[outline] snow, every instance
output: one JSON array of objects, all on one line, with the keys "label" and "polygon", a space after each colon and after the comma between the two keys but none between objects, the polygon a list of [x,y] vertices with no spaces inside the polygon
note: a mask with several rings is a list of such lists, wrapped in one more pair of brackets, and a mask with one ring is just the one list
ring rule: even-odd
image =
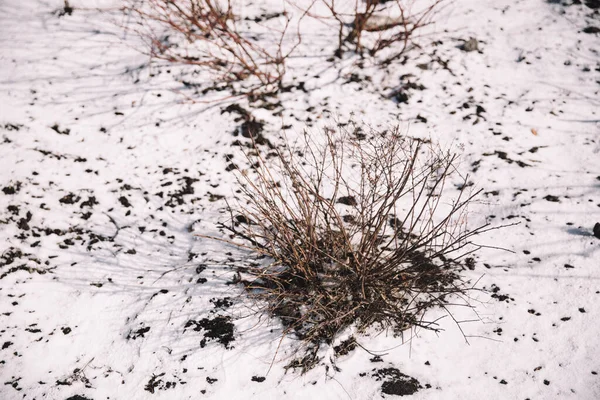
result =
[{"label": "snow", "polygon": [[[76,395],[91,399],[223,399],[272,398],[375,399],[387,397],[373,370],[394,367],[424,386],[409,399],[600,399],[600,241],[591,231],[600,218],[600,63],[598,34],[583,33],[584,27],[600,25],[597,8],[536,0],[457,0],[447,5],[403,64],[397,61],[384,69],[367,64],[361,70],[350,55],[333,63],[327,61],[335,45],[319,23],[290,64],[292,83],[305,82],[306,91],[296,89],[278,96],[283,105],[275,111],[251,109],[254,116],[267,122],[265,136],[275,143],[282,142],[280,126],[291,125],[284,134],[292,139],[306,128],[314,134],[336,118],[342,121],[350,117],[382,129],[396,125],[412,136],[426,137],[461,152],[460,168],[484,193],[471,210],[470,223],[520,224],[488,232],[477,240],[488,247],[477,253],[476,269],[465,274],[480,289],[470,292],[472,308],[457,305],[450,308],[459,325],[447,316],[439,322],[443,331],[408,330],[401,338],[385,333],[359,336],[357,342],[383,360],[360,348],[331,362],[332,349],[322,349],[323,363],[304,375],[283,368],[296,356],[295,338],[281,335],[282,326],[246,299],[241,288],[230,284],[236,267],[249,259],[247,252],[193,235],[218,233],[214,223],[226,219],[224,196],[233,196],[236,174],[226,171],[228,153],[241,165],[243,159],[232,134],[240,124],[221,109],[235,102],[247,107],[246,99],[223,99],[222,92],[196,95],[179,82],[187,77],[185,69],[150,64],[134,35],[120,28],[128,23],[113,1],[72,1],[73,15],[57,15],[64,2],[56,0],[6,1],[0,5],[0,187],[16,189],[14,194],[0,193],[0,250],[4,256],[19,248],[24,255],[0,267],[0,276],[16,265],[30,269],[8,273],[0,279],[0,399],[66,399]],[[227,346],[209,338],[201,347],[206,330],[193,330],[199,320],[230,316],[236,339]],[[398,104],[388,96],[408,80],[426,88],[409,90],[409,102]],[[471,37],[477,38],[479,51],[465,52],[458,47]],[[215,307],[216,299],[231,298],[232,306]],[[430,320],[447,313],[435,309],[425,316]],[[351,73],[371,79],[347,83]]]}]

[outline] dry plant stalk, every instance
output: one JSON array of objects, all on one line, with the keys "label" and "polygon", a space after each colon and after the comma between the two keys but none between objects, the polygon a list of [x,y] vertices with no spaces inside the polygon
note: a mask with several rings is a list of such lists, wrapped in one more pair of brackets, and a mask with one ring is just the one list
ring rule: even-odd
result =
[{"label": "dry plant stalk", "polygon": [[356,134],[343,127],[325,130],[324,142],[317,142],[305,134],[302,149],[294,150],[287,146],[277,152],[277,156],[265,159],[257,148],[248,157],[251,168],[239,174],[239,181],[244,202],[231,215],[231,222],[220,226],[232,234],[230,239],[220,239],[249,249],[272,260],[269,266],[250,266],[242,280],[250,295],[268,305],[268,311],[281,319],[288,333],[293,332],[309,346],[308,358],[314,362],[319,344],[332,342],[336,334],[351,325],[362,331],[372,326],[399,332],[413,325],[433,329],[435,325],[422,319],[423,312],[430,307],[444,306],[448,294],[461,294],[466,290],[460,282],[461,259],[478,248],[468,240],[485,226],[467,231],[466,208],[478,193],[469,193],[464,179],[452,199],[444,189],[458,174],[455,169],[456,155],[443,151],[424,141],[403,136],[397,129],[382,133],[371,130],[368,137],[358,129]]},{"label": "dry plant stalk", "polygon": [[[238,25],[240,17],[231,0],[130,0],[129,5],[125,7],[125,12],[136,17],[132,28],[146,41],[150,57],[173,63],[200,67],[213,73],[214,80],[229,84],[246,81],[250,82],[240,89],[244,94],[273,93],[279,90],[285,71],[285,61],[299,43],[301,38],[285,52],[283,42],[291,20],[283,13],[279,16],[286,19],[282,29],[278,31],[270,27],[269,32],[279,37],[270,50],[261,46],[257,37],[246,33],[244,29]],[[250,24],[249,20],[244,22]]]}]

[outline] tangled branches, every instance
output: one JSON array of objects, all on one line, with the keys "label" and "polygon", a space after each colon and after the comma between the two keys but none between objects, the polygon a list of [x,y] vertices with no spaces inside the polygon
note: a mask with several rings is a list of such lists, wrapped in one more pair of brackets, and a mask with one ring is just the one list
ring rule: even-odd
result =
[{"label": "tangled branches", "polygon": [[198,67],[201,72],[209,72],[211,81],[225,84],[236,93],[248,95],[272,94],[282,90],[289,59],[302,41],[302,37],[313,33],[315,25],[302,22],[308,20],[324,22],[327,29],[318,33],[328,36],[328,28],[334,29],[338,42],[336,53],[340,58],[344,52],[351,50],[362,56],[369,55],[381,63],[388,63],[405,53],[418,31],[432,22],[436,12],[445,0],[358,0],[353,2],[330,0],[283,0],[280,9],[259,16],[243,15],[250,6],[243,0],[128,0],[128,5],[123,9],[129,17],[134,17],[127,27],[138,33],[145,43],[148,54],[153,58],[171,63]]},{"label": "tangled branches", "polygon": [[[281,319],[288,330],[316,349],[322,343],[332,343],[337,333],[351,325],[361,331],[373,326],[400,332],[410,326],[432,327],[421,319],[426,308],[443,305],[448,294],[465,292],[459,277],[464,257],[476,249],[469,240],[485,227],[467,230],[467,207],[478,193],[468,193],[466,178],[460,178],[455,168],[456,155],[443,151],[424,141],[402,136],[397,129],[383,133],[372,131],[367,135],[359,130],[326,129],[323,142],[318,142],[306,135],[302,149],[294,150],[288,147],[267,160],[257,151],[248,157],[253,167],[238,176],[244,201],[232,216],[231,224],[222,224],[236,243],[272,260],[269,266],[250,267],[243,282],[251,296],[268,304],[268,311]],[[458,177],[462,181],[452,196],[448,195],[449,180]]]},{"label": "tangled branches", "polygon": [[[299,43],[295,43],[285,52],[283,42],[288,30],[290,20],[283,12],[275,17],[281,22],[279,29],[272,26],[267,29],[250,20],[241,18],[231,0],[224,1],[214,0],[145,0],[132,2],[124,9],[128,14],[136,17],[132,25],[146,43],[149,55],[154,58],[177,64],[195,66],[212,73],[214,80],[229,84],[236,82],[246,82],[239,90],[245,93],[270,93],[279,90],[285,71],[285,60]],[[260,44],[261,38],[272,45],[267,48]],[[245,28],[251,24],[255,32]]]}]

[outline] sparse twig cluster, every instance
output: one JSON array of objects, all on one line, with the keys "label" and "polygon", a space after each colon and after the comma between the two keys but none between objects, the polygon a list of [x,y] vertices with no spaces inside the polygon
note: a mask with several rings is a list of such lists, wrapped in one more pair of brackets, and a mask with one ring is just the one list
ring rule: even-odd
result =
[{"label": "sparse twig cluster", "polygon": [[[181,64],[199,67],[210,72],[216,81],[228,84],[234,82],[246,82],[246,86],[241,89],[246,93],[267,92],[276,92],[280,87],[285,71],[285,60],[300,42],[296,42],[285,51],[283,42],[289,27],[290,20],[284,13],[276,14],[277,19],[282,21],[278,29],[271,26],[266,30],[256,22],[249,19],[242,19],[240,10],[229,0],[143,0],[131,1],[124,11],[136,17],[133,27],[146,42],[149,55],[154,58],[177,64]],[[260,44],[260,37],[268,36],[266,42],[273,43],[268,48]],[[247,29],[249,24],[256,30]]]},{"label": "sparse twig cluster", "polygon": [[[286,147],[267,159],[257,149],[248,155],[252,167],[238,175],[244,202],[232,214],[231,223],[221,225],[231,236],[229,241],[271,259],[269,266],[248,267],[244,283],[250,295],[268,305],[268,311],[282,320],[288,333],[294,333],[315,351],[321,343],[332,343],[337,333],[354,325],[360,331],[372,326],[400,332],[410,326],[435,327],[421,318],[426,309],[444,304],[447,295],[466,290],[460,283],[461,259],[477,248],[468,240],[485,227],[466,230],[467,207],[478,193],[468,193],[465,177],[461,179],[455,169],[456,156],[424,141],[403,136],[397,129],[382,133],[341,127],[326,130],[321,142],[306,135],[300,149]],[[458,179],[461,183],[448,194],[449,181]]]},{"label": "sparse twig cluster", "polygon": [[276,93],[282,89],[288,60],[310,28],[303,25],[304,18],[319,20],[336,31],[338,43],[335,53],[340,58],[344,52],[352,51],[362,56],[368,55],[383,63],[388,63],[405,53],[417,31],[431,23],[436,12],[446,0],[361,0],[351,1],[325,0],[282,0],[282,9],[276,12],[253,17],[243,14],[246,8],[243,0],[184,0],[128,0],[128,5],[124,9],[127,14],[136,18],[127,26],[140,34],[147,46],[147,51],[151,57],[171,63],[194,66],[211,73],[214,81],[227,84],[240,83],[236,91],[242,94]]},{"label": "sparse twig cluster", "polygon": [[[336,56],[340,57],[348,48],[363,56],[367,54],[374,57],[384,50],[388,50],[385,56],[379,61],[384,64],[390,62],[404,54],[419,30],[432,23],[436,12],[440,9],[445,0],[365,0],[352,2],[335,0],[313,0],[305,11],[312,17],[327,21],[332,21],[337,30],[338,44]],[[299,0],[287,0],[297,7],[301,8]],[[323,8],[327,11],[323,13],[315,11]]]}]

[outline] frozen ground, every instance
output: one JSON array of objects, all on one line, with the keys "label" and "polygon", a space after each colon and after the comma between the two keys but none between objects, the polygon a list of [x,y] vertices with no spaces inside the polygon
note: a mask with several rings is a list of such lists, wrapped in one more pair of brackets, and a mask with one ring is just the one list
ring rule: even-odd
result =
[{"label": "frozen ground", "polygon": [[[430,137],[462,152],[461,168],[485,193],[472,212],[473,223],[521,224],[486,234],[480,242],[513,251],[485,250],[478,254],[476,266],[467,276],[489,292],[473,292],[473,310],[456,307],[456,318],[477,321],[456,325],[449,317],[440,321],[443,332],[409,331],[402,339],[383,334],[359,337],[361,348],[331,363],[332,350],[323,353],[323,364],[304,375],[283,369],[294,357],[293,338],[280,339],[281,325],[256,312],[237,286],[227,284],[247,255],[233,248],[196,238],[194,232],[209,233],[223,216],[224,196],[232,196],[234,175],[226,169],[231,162],[244,163],[233,143],[239,123],[222,109],[235,102],[247,108],[245,100],[205,101],[218,99],[219,93],[198,94],[181,83],[186,75],[166,67],[148,66],[148,59],[134,50],[136,39],[123,33],[113,22],[125,23],[117,12],[80,8],[112,5],[80,0],[72,13],[60,16],[61,0],[5,0],[0,5],[0,399],[288,399],[375,399],[392,396],[381,391],[397,370],[420,381],[421,388],[410,399],[599,399],[600,391],[600,240],[592,235],[593,224],[600,221],[600,39],[589,27],[600,27],[598,1],[456,0],[446,8],[420,50],[411,51],[405,64],[392,64],[385,73],[374,67],[359,68],[346,61],[331,65],[326,51],[294,62],[311,64],[295,79],[296,89],[281,95],[275,110],[251,109],[255,116],[267,122],[264,135],[276,144],[283,125],[291,136],[310,125],[315,132],[334,115],[384,127],[399,124],[411,135]],[[465,52],[458,47],[472,36],[478,40],[479,51]],[[400,104],[388,94],[403,87],[410,99]]]}]

